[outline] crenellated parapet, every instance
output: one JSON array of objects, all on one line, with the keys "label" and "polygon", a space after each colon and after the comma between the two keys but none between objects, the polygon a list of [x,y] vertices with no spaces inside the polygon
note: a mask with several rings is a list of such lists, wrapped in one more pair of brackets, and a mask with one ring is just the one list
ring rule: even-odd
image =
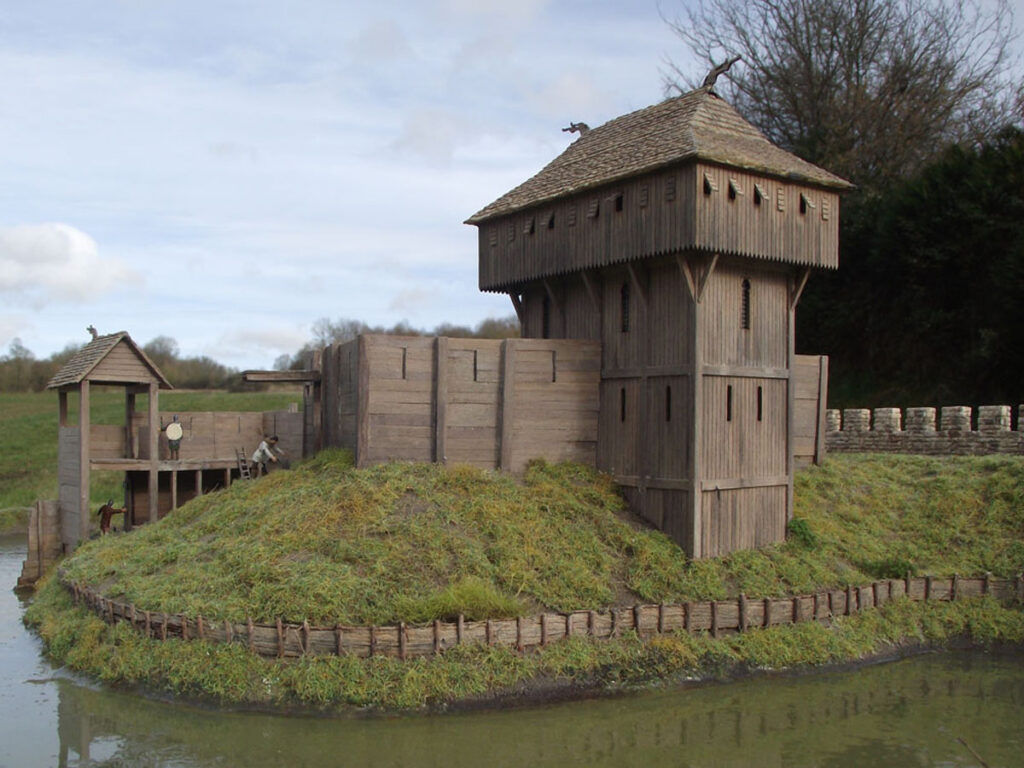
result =
[{"label": "crenellated parapet", "polygon": [[1017,406],[1016,429],[1012,418],[1013,408],[1008,405],[988,405],[978,407],[976,414],[972,407],[964,406],[857,409],[829,409],[826,413],[826,445],[829,452],[888,452],[936,455],[978,455],[998,453],[1024,454],[1024,405]]}]

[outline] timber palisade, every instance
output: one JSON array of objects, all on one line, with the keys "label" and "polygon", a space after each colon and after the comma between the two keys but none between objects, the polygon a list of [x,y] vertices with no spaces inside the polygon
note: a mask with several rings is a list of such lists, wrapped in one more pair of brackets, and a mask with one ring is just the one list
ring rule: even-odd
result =
[{"label": "timber palisade", "polygon": [[294,657],[312,655],[388,656],[403,659],[431,656],[457,646],[471,644],[501,646],[523,652],[571,637],[614,639],[632,631],[642,638],[681,631],[692,634],[706,632],[713,636],[812,621],[825,623],[878,607],[900,598],[918,601],[950,601],[988,596],[1006,603],[1024,602],[1024,577],[997,579],[989,575],[967,578],[957,576],[940,578],[931,576],[884,580],[865,585],[831,589],[807,595],[722,600],[653,605],[637,605],[598,611],[586,610],[470,622],[460,615],[455,621],[437,621],[424,625],[351,626],[347,625],[320,626],[277,619],[273,624],[223,621],[215,618],[145,610],[129,603],[111,600],[89,587],[60,580],[78,604],[86,606],[110,625],[125,621],[145,636],[159,640],[175,639],[244,644],[252,653],[266,657]]},{"label": "timber palisade", "polygon": [[[820,450],[799,450],[800,435],[823,434],[825,363],[811,358],[808,373],[817,389],[800,397],[794,343],[794,312],[812,268],[838,267],[839,194],[851,184],[774,146],[708,86],[587,130],[539,173],[476,213],[466,222],[478,226],[480,290],[508,293],[520,319],[524,338],[582,339],[601,344],[596,464],[621,484],[632,507],[697,559],[783,540],[791,513],[795,455],[820,456]],[[801,419],[801,401],[814,404]]]}]

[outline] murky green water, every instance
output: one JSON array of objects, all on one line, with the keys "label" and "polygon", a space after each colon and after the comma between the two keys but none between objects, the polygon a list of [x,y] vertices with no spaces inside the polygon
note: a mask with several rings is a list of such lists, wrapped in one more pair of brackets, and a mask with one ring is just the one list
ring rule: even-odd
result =
[{"label": "murky green water", "polygon": [[21,605],[10,591],[24,555],[24,537],[0,540],[0,766],[343,766],[496,766],[766,766],[977,766],[982,764],[957,740],[960,736],[991,766],[1024,766],[1024,658],[975,654],[931,655],[851,672],[770,679],[501,712],[366,719],[338,719],[226,713],[155,701],[90,685],[53,669],[39,654],[39,642],[20,626]]}]

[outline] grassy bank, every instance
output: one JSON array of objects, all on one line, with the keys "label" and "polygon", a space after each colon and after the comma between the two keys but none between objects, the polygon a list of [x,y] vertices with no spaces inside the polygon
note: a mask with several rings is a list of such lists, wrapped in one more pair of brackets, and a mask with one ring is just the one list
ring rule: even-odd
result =
[{"label": "grassy bank", "polygon": [[[58,410],[56,392],[28,393],[0,392],[0,510],[29,506],[38,499],[57,498],[57,444]],[[283,393],[266,393],[206,391],[170,391],[159,396],[162,410],[195,411],[254,411],[286,409],[291,402],[300,402],[301,396]],[[121,388],[97,387],[92,390],[90,415],[93,422],[101,424],[124,424],[124,394]],[[90,491],[93,504],[98,506],[108,499],[121,497],[121,473],[95,472]],[[69,404],[70,417],[77,421],[77,399],[72,397]],[[137,401],[137,408],[145,411],[148,398],[142,395]]]},{"label": "grassy bank", "polygon": [[[1024,458],[1004,457],[942,459],[904,456],[840,456],[797,474],[797,520],[786,544],[690,564],[669,540],[628,515],[608,479],[578,466],[533,465],[522,481],[465,467],[397,464],[356,471],[344,453],[327,452],[295,469],[197,499],[155,525],[88,543],[63,565],[68,577],[148,609],[236,620],[273,621],[277,616],[316,623],[422,622],[463,613],[472,618],[605,607],[624,604],[782,595],[913,574],[991,573],[1008,578],[1024,569]],[[48,583],[29,612],[55,659],[105,680],[138,683],[182,694],[206,694],[231,702],[413,707],[479,697],[538,684],[607,686],[684,675],[720,674],[739,665],[773,668],[854,660],[908,641],[938,643],[963,634],[978,642],[1024,640],[1023,615],[986,600],[941,604],[898,603],[842,620],[831,630],[812,624],[758,631],[731,638],[668,636],[643,644],[633,636],[602,644],[574,639],[523,657],[500,649],[462,648],[438,658],[403,663],[387,659],[321,658],[288,663],[256,659],[240,647],[145,640],[123,626],[112,628],[70,604],[59,585]]]}]

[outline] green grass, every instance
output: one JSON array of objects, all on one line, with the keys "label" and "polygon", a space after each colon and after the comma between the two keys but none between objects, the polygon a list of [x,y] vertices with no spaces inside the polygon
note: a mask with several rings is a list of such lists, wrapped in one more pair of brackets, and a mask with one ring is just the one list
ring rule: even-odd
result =
[{"label": "green grass", "polygon": [[[58,400],[56,392],[28,393],[0,392],[0,510],[29,506],[39,499],[54,499],[57,493],[57,452]],[[301,401],[301,396],[284,393],[269,393],[205,391],[169,391],[160,395],[160,409],[183,411],[245,411],[284,410],[291,403]],[[97,387],[92,389],[90,414],[93,424],[124,424],[124,393],[122,388]],[[123,476],[119,473],[97,472],[93,474],[90,492],[92,504],[98,506],[109,498],[120,499]],[[71,419],[77,419],[77,396],[69,398]],[[148,397],[137,398],[137,410],[146,410]]]},{"label": "green grass", "polygon": [[417,623],[459,614],[478,619],[549,610],[601,609],[614,605],[728,598],[742,592],[751,597],[778,596],[907,575],[991,574],[1009,578],[1024,569],[1024,458],[1008,457],[942,459],[902,456],[839,456],[797,475],[796,534],[787,543],[692,563],[664,535],[641,524],[627,512],[607,477],[576,465],[533,464],[522,480],[466,467],[395,463],[357,471],[345,452],[326,452],[292,470],[196,499],[160,522],[131,534],[90,541],[63,565],[68,578],[97,587],[109,596],[153,610],[241,621],[245,618],[358,624]]},{"label": "green grass", "polygon": [[[700,562],[687,562],[676,545],[629,514],[608,478],[578,465],[532,464],[522,480],[466,467],[395,463],[357,471],[345,452],[327,451],[295,468],[196,499],[158,523],[84,544],[63,566],[68,577],[146,609],[234,620],[362,623],[421,622],[458,615],[479,618],[646,603],[783,595],[906,575],[992,574],[1009,578],[1024,569],[1024,459],[1020,457],[939,458],[842,454],[796,475],[796,516],[789,542]],[[574,639],[525,656],[494,648],[461,648],[437,658],[401,663],[390,659],[318,658],[286,663],[257,659],[239,648],[193,643],[147,641],[124,626],[111,628],[69,603],[58,584],[48,583],[28,613],[55,659],[105,680],[142,683],[180,694],[204,694],[228,701],[407,708],[484,696],[545,680],[605,687],[694,674],[720,675],[739,666],[777,668],[855,660],[906,641],[940,644],[959,634],[980,642],[1024,640],[1023,614],[987,600],[925,605],[903,601],[840,620],[832,630],[812,623],[717,639],[672,634],[643,644],[633,636],[606,643]]]}]

